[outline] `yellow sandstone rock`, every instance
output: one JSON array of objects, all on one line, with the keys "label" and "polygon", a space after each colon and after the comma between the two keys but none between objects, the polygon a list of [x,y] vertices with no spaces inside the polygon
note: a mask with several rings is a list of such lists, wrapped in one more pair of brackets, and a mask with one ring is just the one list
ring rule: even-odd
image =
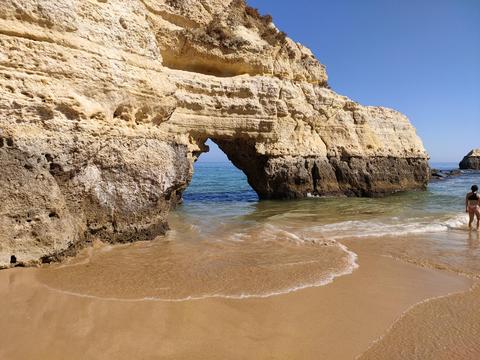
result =
[{"label": "yellow sandstone rock", "polygon": [[180,199],[191,178],[195,159],[207,149],[205,141],[211,138],[245,174],[261,198],[298,198],[314,195],[372,196],[425,187],[428,177],[427,155],[408,118],[394,110],[363,106],[329,89],[326,71],[309,50],[288,38],[276,28],[269,16],[262,16],[239,0],[24,0],[1,0],[0,5],[0,267],[17,262],[27,264],[55,260],[99,238],[113,243],[152,238],[167,231],[166,214]]}]

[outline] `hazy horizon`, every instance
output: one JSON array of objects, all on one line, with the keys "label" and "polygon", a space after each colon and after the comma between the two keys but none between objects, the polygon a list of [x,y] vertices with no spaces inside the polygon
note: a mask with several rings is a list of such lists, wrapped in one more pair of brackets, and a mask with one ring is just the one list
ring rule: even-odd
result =
[{"label": "hazy horizon", "polygon": [[[421,2],[410,0],[399,2],[391,0],[339,0],[335,2],[299,0],[294,3],[281,1],[248,0],[249,5],[259,9],[262,14],[271,14],[277,27],[286,32],[288,36],[310,48],[322,64],[326,65],[331,87],[337,92],[365,105],[382,106],[393,108],[407,115],[417,130],[433,162],[459,162],[471,149],[480,147],[480,1],[470,0],[425,0]],[[224,155],[214,147],[208,158],[222,160]]]}]

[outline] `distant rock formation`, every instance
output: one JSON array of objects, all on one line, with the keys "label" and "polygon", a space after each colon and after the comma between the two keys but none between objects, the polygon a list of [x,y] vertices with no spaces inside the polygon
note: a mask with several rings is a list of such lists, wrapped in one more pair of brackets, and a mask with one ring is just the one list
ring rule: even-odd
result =
[{"label": "distant rock formation", "polygon": [[460,169],[480,170],[480,148],[473,150],[466,155],[460,163],[459,165]]},{"label": "distant rock formation", "polygon": [[177,203],[192,177],[194,160],[205,150],[208,137],[217,143],[235,165],[244,171],[250,184],[262,199],[302,198],[311,195],[377,196],[404,190],[425,188],[429,177],[428,158],[421,141],[407,118],[394,110],[378,107],[365,107],[330,90],[325,69],[308,49],[290,39],[277,29],[269,16],[261,16],[241,0],[65,0],[1,0],[0,9],[0,266],[53,261],[73,252],[97,238],[114,243],[154,238],[168,230],[166,218],[169,210]]},{"label": "distant rock formation", "polygon": [[453,170],[447,170],[431,169],[430,176],[430,180],[442,180],[462,175],[463,171],[457,169]]}]

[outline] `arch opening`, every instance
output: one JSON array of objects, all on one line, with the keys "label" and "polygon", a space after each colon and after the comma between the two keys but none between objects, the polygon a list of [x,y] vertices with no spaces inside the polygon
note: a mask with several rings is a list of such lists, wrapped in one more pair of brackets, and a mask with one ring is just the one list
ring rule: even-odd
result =
[{"label": "arch opening", "polygon": [[213,139],[208,139],[205,144],[209,150],[200,155],[194,166],[194,171],[192,180],[183,195],[183,200],[187,202],[197,201],[206,202],[255,202],[259,200],[259,196],[249,183],[248,176],[243,169],[237,166],[230,158],[216,143]]}]

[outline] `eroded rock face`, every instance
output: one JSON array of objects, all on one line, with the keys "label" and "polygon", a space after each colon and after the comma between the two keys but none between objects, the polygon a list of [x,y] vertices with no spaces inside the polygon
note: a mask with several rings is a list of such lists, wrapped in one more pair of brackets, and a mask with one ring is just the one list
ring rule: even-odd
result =
[{"label": "eroded rock face", "polygon": [[468,153],[459,164],[460,169],[463,169],[468,170],[466,169],[475,170],[480,170],[480,147],[479,149],[475,149]]},{"label": "eroded rock face", "polygon": [[263,17],[239,0],[82,0],[70,1],[36,0],[2,0],[0,7],[0,266],[8,266],[11,260],[26,264],[57,259],[98,238],[111,242],[150,239],[167,231],[166,214],[178,201],[191,179],[195,159],[207,149],[204,144],[211,137],[237,166],[245,172],[252,187],[265,199],[299,198],[311,195],[345,195],[370,196],[426,187],[428,176],[427,155],[408,118],[390,109],[363,106],[329,89],[326,71],[309,50],[288,38],[276,28],[268,16]]}]

